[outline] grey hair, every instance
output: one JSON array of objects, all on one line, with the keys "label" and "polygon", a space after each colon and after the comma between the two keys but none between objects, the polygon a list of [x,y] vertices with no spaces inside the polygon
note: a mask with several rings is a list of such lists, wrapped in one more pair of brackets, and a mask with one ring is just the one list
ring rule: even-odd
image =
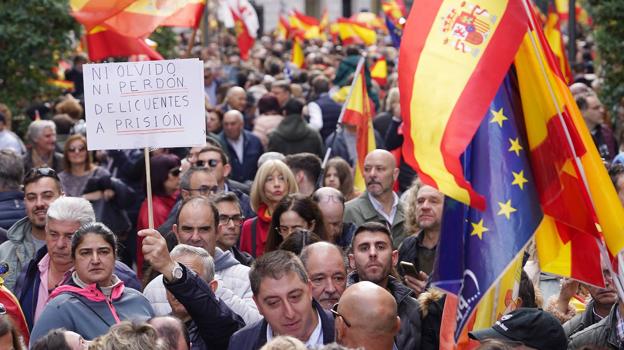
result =
[{"label": "grey hair", "polygon": [[233,109],[230,110],[224,113],[223,117],[225,118],[226,115],[231,114],[235,115],[238,117],[239,121],[244,122],[244,118],[243,114],[240,111]]},{"label": "grey hair", "polygon": [[340,254],[345,270],[347,269],[348,263],[347,257],[344,253],[342,248],[335,244],[325,241],[320,241],[322,242],[317,242],[309,245],[303,248],[299,256],[301,261],[306,269],[307,271],[307,266],[308,260],[311,254],[313,254],[312,250],[316,248],[324,247],[329,248],[333,248]]},{"label": "grey hair", "polygon": [[205,249],[184,244],[179,244],[174,247],[170,253],[170,255],[173,259],[183,256],[195,256],[200,258],[202,263],[204,267],[205,272],[203,276],[201,276],[207,283],[213,280],[215,275],[215,271],[214,260],[210,255]]},{"label": "grey hair", "polygon": [[2,149],[0,152],[0,191],[18,190],[20,188],[24,174],[23,162],[21,157],[11,149]]},{"label": "grey hair", "polygon": [[188,169],[183,173],[182,174],[180,178],[180,188],[186,190],[190,188],[191,184],[190,184],[192,176],[196,173],[199,172],[204,172],[209,173],[212,171],[208,168],[196,167],[192,167]]},{"label": "grey hair", "polygon": [[66,197],[62,196],[51,203],[47,211],[46,218],[46,223],[51,220],[66,221],[78,221],[81,227],[82,226],[96,221],[96,219],[93,207],[89,201],[80,197]]},{"label": "grey hair", "polygon": [[50,120],[37,120],[30,123],[26,132],[25,139],[31,144],[35,142],[43,132],[45,129],[50,128],[56,133],[56,126],[54,122]]}]

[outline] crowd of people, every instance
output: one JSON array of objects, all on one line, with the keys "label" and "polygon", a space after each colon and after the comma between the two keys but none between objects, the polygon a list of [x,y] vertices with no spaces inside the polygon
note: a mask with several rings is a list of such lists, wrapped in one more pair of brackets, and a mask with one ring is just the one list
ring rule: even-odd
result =
[{"label": "crowd of people", "polygon": [[[0,104],[0,268],[4,274],[0,300],[0,349],[8,349],[322,349],[439,349],[445,293],[430,284],[440,234],[444,197],[437,189],[422,183],[400,154],[403,124],[397,84],[397,50],[390,45],[344,47],[330,42],[307,41],[303,70],[290,63],[290,43],[262,36],[245,63],[241,61],[235,45],[225,37],[192,52],[204,62],[206,146],[155,150],[149,154],[154,228],[150,228],[145,183],[145,162],[143,150],[88,151],[81,89],[30,109],[35,111],[23,138],[12,131],[12,110]],[[489,328],[469,333],[482,349],[618,349],[624,345],[624,305],[619,302],[609,270],[605,268],[606,288],[597,288],[566,279],[553,280],[530,269],[523,273],[515,309]],[[363,55],[370,63],[383,56],[388,62],[388,80],[384,86],[367,76],[368,91],[379,113],[373,119],[377,149],[365,155],[363,171],[365,190],[354,187],[354,167],[357,159],[355,127],[338,123],[358,59]],[[624,161],[600,100],[589,85],[579,81],[570,87],[624,203]],[[84,57],[78,56],[72,71],[78,82]]]}]

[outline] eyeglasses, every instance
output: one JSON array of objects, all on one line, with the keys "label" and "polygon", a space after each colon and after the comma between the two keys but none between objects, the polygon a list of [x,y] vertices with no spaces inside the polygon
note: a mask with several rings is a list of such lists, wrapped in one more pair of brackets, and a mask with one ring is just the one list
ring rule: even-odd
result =
[{"label": "eyeglasses", "polygon": [[184,189],[190,192],[195,191],[196,191],[200,193],[200,195],[206,196],[207,195],[214,194],[218,193],[219,188],[215,185],[216,186],[205,186],[205,185],[195,189],[191,188],[186,188]]},{"label": "eyeglasses", "polygon": [[179,168],[175,168],[171,170],[170,169],[169,174],[175,177],[178,177],[180,175],[181,171],[181,169]]},{"label": "eyeglasses", "polygon": [[84,146],[81,146],[77,147],[70,147],[68,148],[68,152],[73,153],[80,153],[84,151],[85,151],[86,148]]},{"label": "eyeglasses", "polygon": [[197,167],[207,167],[214,168],[219,164],[219,160],[215,159],[211,159],[207,161],[199,160],[197,161],[194,166]]},{"label": "eyeglasses", "polygon": [[280,234],[285,236],[288,235],[297,230],[306,229],[305,227],[300,225],[290,226],[281,225],[277,227],[276,228],[276,229]]},{"label": "eyeglasses", "polygon": [[344,204],[344,200],[341,200],[341,197],[332,194],[332,195],[319,196],[318,200],[316,201],[319,203],[325,203],[334,202],[340,204]]},{"label": "eyeglasses", "polygon": [[58,181],[60,181],[58,175],[54,169],[47,167],[43,168],[33,168],[27,172],[24,178],[24,183],[25,185],[38,179],[42,177],[50,177]]},{"label": "eyeglasses", "polygon": [[231,220],[234,225],[240,225],[244,219],[244,216],[243,216],[239,214],[230,216],[222,214],[218,216],[219,224],[222,225],[228,225]]},{"label": "eyeglasses", "polygon": [[343,320],[346,326],[350,328],[351,327],[351,323],[341,314],[338,311],[338,307],[339,303],[337,303],[333,305],[330,311],[334,314],[334,318],[341,317]]}]

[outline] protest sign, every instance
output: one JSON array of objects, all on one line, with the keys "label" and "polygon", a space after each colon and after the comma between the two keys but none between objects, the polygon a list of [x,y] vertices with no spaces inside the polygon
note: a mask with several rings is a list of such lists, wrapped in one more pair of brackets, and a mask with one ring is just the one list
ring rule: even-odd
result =
[{"label": "protest sign", "polygon": [[205,104],[203,84],[203,63],[197,59],[87,64],[83,65],[88,150],[144,148],[149,147],[176,147],[199,146],[205,144]]}]

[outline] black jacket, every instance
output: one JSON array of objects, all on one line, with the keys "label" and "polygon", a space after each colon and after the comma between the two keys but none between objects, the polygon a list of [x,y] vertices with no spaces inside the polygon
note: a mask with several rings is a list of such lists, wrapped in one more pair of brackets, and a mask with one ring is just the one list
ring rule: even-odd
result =
[{"label": "black jacket", "polygon": [[221,300],[217,298],[210,288],[208,284],[195,273],[181,264],[183,271],[183,275],[181,279],[173,283],[168,283],[163,277],[163,281],[166,288],[186,309],[196,326],[199,334],[209,349],[227,349],[230,338],[234,333],[245,325],[241,317],[235,313]]},{"label": "black jacket", "polygon": [[[421,319],[418,301],[413,297],[414,295],[412,290],[393,277],[389,275],[387,289],[392,294],[396,301],[401,324],[399,332],[395,337],[395,343],[398,350],[415,350],[420,349],[421,341]],[[349,286],[360,281],[357,272],[353,272],[349,274],[347,286]]]},{"label": "black jacket", "polygon": [[[267,323],[264,318],[250,325],[249,325],[237,332],[231,337],[228,349],[233,350],[256,350],[261,348],[267,341],[266,337],[267,331]],[[320,316],[323,335],[323,344],[329,344],[334,342],[334,318],[330,313],[322,309],[321,305],[313,299],[313,305]]]},{"label": "black jacket", "polygon": [[24,201],[24,193],[21,191],[14,190],[16,191],[10,191],[0,192],[0,228],[3,228],[7,230],[17,221],[26,216]]}]

